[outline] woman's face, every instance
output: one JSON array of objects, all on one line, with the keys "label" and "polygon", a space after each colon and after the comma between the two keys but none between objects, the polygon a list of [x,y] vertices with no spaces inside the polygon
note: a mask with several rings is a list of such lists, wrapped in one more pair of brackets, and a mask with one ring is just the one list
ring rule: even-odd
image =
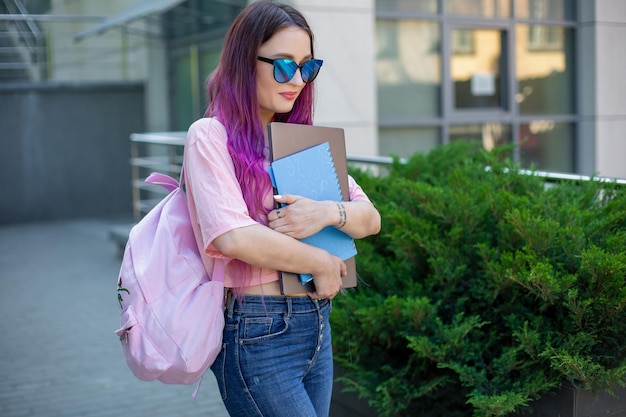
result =
[{"label": "woman's face", "polygon": [[[300,70],[297,70],[292,79],[282,84],[275,81],[273,74],[274,68],[272,64],[257,60],[256,74],[257,96],[260,107],[261,119],[265,127],[270,123],[275,113],[286,113],[291,111],[296,100],[305,85],[302,79]],[[257,55],[265,58],[274,59],[289,58],[300,64],[311,59],[310,37],[306,31],[296,26],[290,26],[278,31],[267,41],[260,46]]]}]

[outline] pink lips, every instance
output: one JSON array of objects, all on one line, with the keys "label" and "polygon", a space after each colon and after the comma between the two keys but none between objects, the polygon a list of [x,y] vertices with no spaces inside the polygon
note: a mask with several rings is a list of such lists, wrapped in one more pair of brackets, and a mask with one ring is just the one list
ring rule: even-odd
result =
[{"label": "pink lips", "polygon": [[279,94],[285,98],[285,99],[290,100],[294,100],[297,96],[298,94],[295,92],[284,92]]}]

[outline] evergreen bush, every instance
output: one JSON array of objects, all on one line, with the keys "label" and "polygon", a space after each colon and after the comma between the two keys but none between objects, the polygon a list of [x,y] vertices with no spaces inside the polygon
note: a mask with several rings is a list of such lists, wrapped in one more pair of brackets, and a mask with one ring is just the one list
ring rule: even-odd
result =
[{"label": "evergreen bush", "polygon": [[483,417],[521,415],[530,410],[532,401],[548,394],[565,382],[596,391],[626,384],[626,186],[596,180],[561,183],[548,187],[542,177],[520,173],[520,167],[511,162],[512,147],[500,147],[487,153],[479,144],[462,141],[436,148],[426,155],[415,154],[406,164],[395,161],[386,176],[352,168],[351,172],[382,213],[382,233],[358,241],[358,269],[361,281],[356,290],[335,299],[332,319],[335,360],[345,373],[342,383],[372,405],[381,417],[419,416],[424,417]]}]

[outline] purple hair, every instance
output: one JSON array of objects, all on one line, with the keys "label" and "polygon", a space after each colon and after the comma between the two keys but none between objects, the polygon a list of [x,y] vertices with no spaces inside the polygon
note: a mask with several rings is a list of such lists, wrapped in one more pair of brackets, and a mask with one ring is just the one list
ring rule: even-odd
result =
[{"label": "purple hair", "polygon": [[[257,98],[256,73],[257,53],[261,45],[267,41],[278,31],[286,27],[295,26],[303,29],[309,34],[311,41],[311,54],[313,54],[313,34],[306,20],[302,14],[290,6],[265,0],[261,0],[246,6],[235,19],[227,33],[219,63],[207,82],[207,90],[210,103],[205,113],[206,117],[215,117],[225,126],[228,136],[228,148],[234,164],[235,172],[251,217],[264,224],[267,211],[263,204],[263,198],[272,187],[264,165],[265,127],[261,125],[260,108]],[[313,83],[306,83],[290,112],[275,115],[274,121],[302,124],[312,124],[314,94]]]}]

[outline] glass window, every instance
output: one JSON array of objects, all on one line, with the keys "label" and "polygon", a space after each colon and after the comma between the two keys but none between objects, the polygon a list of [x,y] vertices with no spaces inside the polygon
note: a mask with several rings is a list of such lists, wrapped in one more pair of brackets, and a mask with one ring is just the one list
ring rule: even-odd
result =
[{"label": "glass window", "polygon": [[487,150],[499,144],[520,140],[519,151],[515,155],[526,168],[533,165],[544,171],[573,172],[576,167],[575,140],[577,117],[576,93],[576,57],[575,38],[576,0],[377,0],[376,67],[378,94],[379,154],[407,157],[416,152],[426,152],[442,143],[459,140],[479,140]]},{"label": "glass window", "polygon": [[27,0],[25,5],[29,13],[34,14],[44,14],[50,12],[52,5],[51,6],[52,0]]},{"label": "glass window", "polygon": [[201,82],[200,86],[202,90],[202,104],[203,112],[208,104],[208,98],[206,92],[206,83],[210,75],[216,67],[219,61],[221,49],[213,49],[215,50],[205,51],[200,54],[200,72]]},{"label": "glass window", "polygon": [[506,104],[502,84],[506,75],[503,60],[503,45],[504,35],[502,31],[494,29],[453,29],[452,38],[451,76],[454,84],[454,105],[456,109],[489,108],[504,108]]},{"label": "glass window", "polygon": [[473,140],[482,142],[484,149],[489,150],[493,149],[495,146],[511,142],[511,126],[497,123],[486,123],[482,124],[462,125],[454,125],[449,127],[449,136],[451,142],[461,140]]},{"label": "glass window", "polygon": [[437,117],[440,113],[441,67],[439,24],[432,22],[406,20],[378,20],[376,26],[376,70],[378,85],[378,107],[379,119],[383,121],[412,119],[423,117]]},{"label": "glass window", "polygon": [[518,79],[518,91],[515,98],[521,115],[544,114],[561,114],[574,113],[575,109],[574,97],[573,50],[573,30],[552,26],[519,24],[516,30],[516,72]]},{"label": "glass window", "polygon": [[164,13],[162,20],[163,22],[166,35],[169,39],[179,39],[196,35],[199,33],[214,32],[219,29],[225,31],[232,22],[237,14],[246,6],[246,0],[231,0],[227,2],[218,0],[212,0],[194,1],[186,0],[180,5]]},{"label": "glass window", "polygon": [[510,4],[510,0],[446,0],[445,5],[446,13],[469,16],[496,17],[510,17],[511,13]]},{"label": "glass window", "polygon": [[212,71],[216,68],[220,58],[221,50],[219,49],[215,49],[207,51],[203,51],[200,56],[200,69],[201,75],[205,78],[209,76]]},{"label": "glass window", "polygon": [[574,0],[515,0],[515,13],[517,17],[542,20],[574,20]]},{"label": "glass window", "polygon": [[191,92],[192,88],[191,75],[191,58],[189,54],[178,58],[174,63],[174,101],[173,105],[174,117],[174,130],[186,130],[189,126],[196,118],[193,109],[194,106]]},{"label": "glass window", "polygon": [[423,128],[381,128],[379,131],[379,155],[386,156],[394,155],[395,156],[407,158],[416,153],[426,153],[436,147],[441,143],[440,138],[440,129],[437,127],[425,127]]},{"label": "glass window", "polygon": [[429,13],[434,14],[438,12],[438,0],[421,0],[417,1],[413,0],[376,0],[376,11],[406,12]]},{"label": "glass window", "polygon": [[520,126],[520,140],[521,158],[523,166],[528,168],[532,166],[540,170],[553,172],[574,173],[574,125],[569,123],[557,123],[551,120],[536,120]]}]

